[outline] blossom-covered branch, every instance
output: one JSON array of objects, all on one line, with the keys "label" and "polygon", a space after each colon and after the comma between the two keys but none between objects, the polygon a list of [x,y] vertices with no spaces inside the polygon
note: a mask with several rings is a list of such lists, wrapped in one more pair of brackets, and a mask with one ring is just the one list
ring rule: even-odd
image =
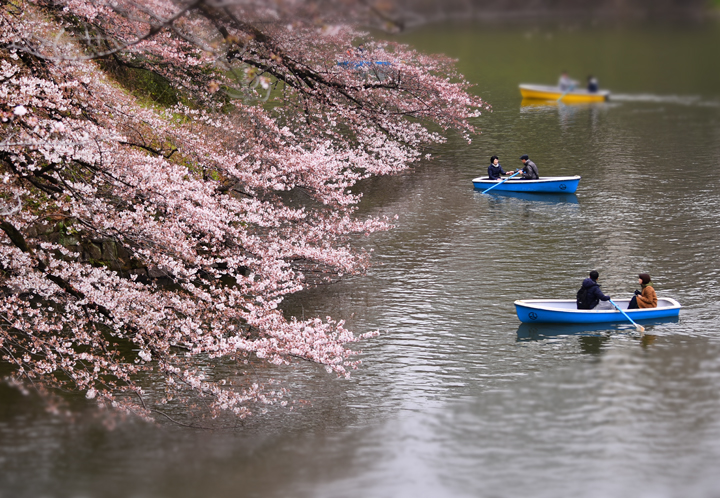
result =
[{"label": "blossom-covered branch", "polygon": [[[277,307],[285,296],[317,283],[318,271],[328,279],[364,271],[370,256],[356,245],[356,236],[390,228],[387,219],[356,217],[361,195],[353,189],[360,179],[399,171],[420,158],[426,146],[444,140],[440,132],[452,129],[469,137],[474,131],[471,121],[485,104],[468,93],[468,86],[447,58],[422,55],[398,44],[375,41],[349,27],[347,13],[362,13],[363,4],[343,3],[343,12],[331,1],[318,10],[313,2],[150,1],[26,0],[0,6],[0,278],[0,359],[11,366],[13,381],[40,390],[72,388],[110,405],[148,417],[169,401],[190,407],[193,399],[206,398],[210,416],[226,411],[244,418],[256,403],[279,401],[282,390],[266,391],[256,379],[237,386],[206,366],[220,360],[241,366],[257,359],[279,365],[300,358],[323,365],[329,371],[345,376],[358,365],[350,345],[372,334],[354,335],[336,320],[286,318]],[[162,390],[144,388],[141,372],[153,370],[163,382]],[[162,88],[162,98],[153,98],[149,82]]]}]

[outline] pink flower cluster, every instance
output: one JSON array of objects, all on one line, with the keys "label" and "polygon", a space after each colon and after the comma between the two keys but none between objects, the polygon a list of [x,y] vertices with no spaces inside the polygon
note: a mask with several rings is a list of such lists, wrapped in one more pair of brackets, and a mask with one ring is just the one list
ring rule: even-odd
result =
[{"label": "pink flower cluster", "polygon": [[[346,48],[359,37],[330,5],[324,11],[333,24],[318,24],[320,13],[304,2],[223,2],[223,8],[204,0],[181,4],[170,0],[134,1],[56,0],[61,9],[39,0],[0,6],[0,204],[0,359],[13,367],[12,380],[44,392],[68,387],[104,404],[149,418],[171,402],[191,409],[201,397],[211,417],[225,411],[244,418],[256,405],[283,400],[284,393],[255,382],[233,383],[208,366],[221,361],[243,365],[254,358],[277,365],[306,359],[344,377],[359,364],[350,345],[374,333],[355,335],[333,318],[287,319],[278,308],[285,296],[308,287],[310,274],[332,278],[364,271],[369,255],[355,244],[356,236],[390,228],[388,219],[356,217],[360,195],[352,189],[360,179],[399,172],[421,157],[424,147],[444,139],[423,124],[431,122],[443,130],[454,129],[469,137],[474,131],[471,121],[483,106],[447,58],[421,55],[404,46],[365,39],[367,65],[344,65]],[[176,97],[174,105],[160,105],[129,91],[108,67],[113,64],[156,75]],[[85,243],[110,240],[127,254],[132,266],[120,269],[80,257]],[[63,240],[50,240],[40,228],[49,225],[62,226]],[[144,371],[163,380],[163,389],[149,389]],[[138,268],[151,269],[165,278],[143,278]]]}]

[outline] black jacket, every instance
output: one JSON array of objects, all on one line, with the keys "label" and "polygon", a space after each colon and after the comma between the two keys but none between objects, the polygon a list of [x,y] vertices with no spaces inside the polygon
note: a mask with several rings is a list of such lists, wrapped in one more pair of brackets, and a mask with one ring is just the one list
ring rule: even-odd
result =
[{"label": "black jacket", "polygon": [[586,300],[589,304],[591,309],[598,305],[599,301],[606,301],[610,300],[610,296],[603,294],[598,283],[590,278],[587,278],[583,281],[582,286],[583,288],[587,288],[587,296]]},{"label": "black jacket", "polygon": [[501,165],[499,164],[496,166],[492,164],[488,167],[488,176],[490,180],[495,180],[500,179],[500,175],[505,173]]}]

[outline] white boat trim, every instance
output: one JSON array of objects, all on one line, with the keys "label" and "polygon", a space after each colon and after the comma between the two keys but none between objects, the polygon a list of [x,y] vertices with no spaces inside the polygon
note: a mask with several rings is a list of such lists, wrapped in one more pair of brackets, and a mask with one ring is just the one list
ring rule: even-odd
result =
[{"label": "white boat trim", "polygon": [[[531,180],[513,179],[505,180],[505,183],[520,183],[524,184],[533,183],[543,183],[559,181],[572,181],[582,178],[578,174],[573,176],[545,177],[541,177],[536,180]],[[489,177],[479,177],[472,180],[473,183],[481,183],[494,184],[504,180],[490,180]]]},{"label": "white boat trim", "polygon": [[[514,304],[541,310],[554,311],[569,313],[588,314],[586,313],[599,314],[617,313],[617,309],[599,310],[595,310],[577,309],[576,300],[562,299],[530,299],[528,300],[516,300]],[[671,298],[663,297],[658,299],[658,306],[655,308],[640,308],[629,310],[627,308],[631,299],[614,299],[613,301],[622,309],[630,313],[641,311],[660,310],[681,308],[680,303]]]},{"label": "white boat trim", "polygon": [[539,92],[571,95],[594,96],[602,96],[607,97],[611,94],[609,90],[600,90],[596,92],[591,92],[584,88],[579,87],[568,91],[561,90],[559,86],[551,85],[523,84],[519,84],[519,88]]}]

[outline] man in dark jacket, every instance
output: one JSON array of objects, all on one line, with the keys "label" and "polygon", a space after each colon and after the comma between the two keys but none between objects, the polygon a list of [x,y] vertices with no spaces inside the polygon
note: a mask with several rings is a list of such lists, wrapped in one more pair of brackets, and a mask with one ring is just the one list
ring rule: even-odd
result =
[{"label": "man in dark jacket", "polygon": [[523,172],[522,179],[530,180],[534,180],[539,179],[539,172],[537,167],[534,162],[530,160],[528,155],[525,154],[520,157],[520,159],[524,165],[522,171]]},{"label": "man in dark jacket", "polygon": [[610,300],[610,296],[603,294],[597,281],[599,277],[599,273],[594,270],[589,273],[589,277],[584,280],[581,288],[586,290],[584,302],[586,307],[581,308],[581,303],[578,303],[578,309],[612,309],[611,303],[601,303],[601,301],[606,302]]}]

